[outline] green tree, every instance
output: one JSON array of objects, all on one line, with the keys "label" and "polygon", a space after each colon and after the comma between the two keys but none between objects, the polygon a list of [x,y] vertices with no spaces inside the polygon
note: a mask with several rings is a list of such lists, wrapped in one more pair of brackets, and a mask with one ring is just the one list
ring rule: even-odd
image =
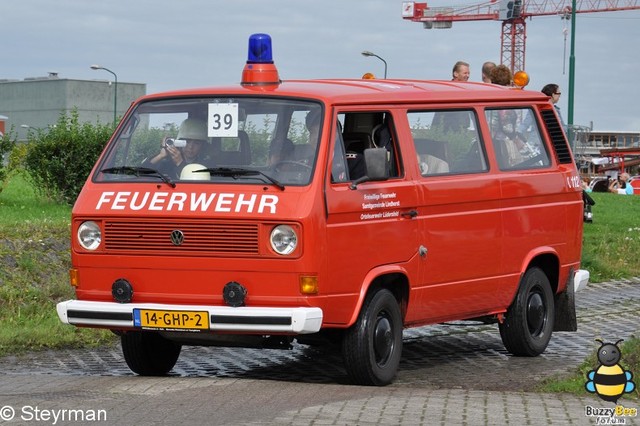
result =
[{"label": "green tree", "polygon": [[113,125],[101,124],[79,123],[78,113],[75,108],[69,114],[62,113],[57,123],[46,130],[30,133],[28,137],[28,148],[24,161],[24,166],[34,187],[38,193],[54,200],[69,204],[73,204],[100,154],[104,148],[113,131]]}]

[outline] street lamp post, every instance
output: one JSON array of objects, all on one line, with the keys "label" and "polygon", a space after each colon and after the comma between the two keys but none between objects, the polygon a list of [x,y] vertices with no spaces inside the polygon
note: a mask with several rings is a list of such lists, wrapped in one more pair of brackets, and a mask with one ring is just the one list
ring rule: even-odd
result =
[{"label": "street lamp post", "polygon": [[36,127],[26,124],[21,124],[20,127],[26,131],[26,135],[24,140],[28,140],[32,135],[34,138],[37,136],[39,137],[43,135],[45,131],[43,128]]},{"label": "street lamp post", "polygon": [[103,67],[99,65],[91,65],[90,68],[94,70],[102,70],[106,71],[110,73],[114,76],[114,110],[113,119],[114,127],[116,126],[117,122],[117,97],[118,81],[117,74],[111,70],[107,68]]},{"label": "street lamp post", "polygon": [[27,137],[28,138],[31,131],[32,131],[33,127],[27,124],[22,124],[19,126],[23,129],[25,129]]},{"label": "street lamp post", "polygon": [[375,57],[381,60],[384,64],[384,79],[388,78],[387,77],[387,63],[383,58],[372,52],[368,51],[363,51],[360,53],[364,56],[369,57]]}]

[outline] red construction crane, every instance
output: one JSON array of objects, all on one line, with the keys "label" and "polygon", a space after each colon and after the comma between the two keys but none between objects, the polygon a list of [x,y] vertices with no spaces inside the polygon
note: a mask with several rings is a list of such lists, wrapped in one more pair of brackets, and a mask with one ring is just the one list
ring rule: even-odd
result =
[{"label": "red construction crane", "polygon": [[[445,7],[430,7],[425,3],[406,1],[402,4],[402,19],[423,23],[424,29],[439,28],[451,28],[453,22],[462,21],[497,20],[502,22],[501,47],[501,63],[510,66],[512,72],[525,69],[525,57],[526,19],[535,16],[556,15],[569,19],[571,15],[571,0],[491,0],[473,4]],[[640,9],[640,0],[576,0],[576,8],[575,13],[587,13],[632,10]]]}]

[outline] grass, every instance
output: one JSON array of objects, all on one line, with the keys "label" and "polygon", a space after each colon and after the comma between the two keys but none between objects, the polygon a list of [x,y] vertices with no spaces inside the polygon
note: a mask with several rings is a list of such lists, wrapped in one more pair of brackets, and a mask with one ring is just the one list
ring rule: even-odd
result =
[{"label": "grass", "polygon": [[592,193],[592,198],[597,202],[593,207],[594,219],[592,223],[585,223],[584,230],[582,267],[590,271],[592,282],[601,282],[616,279],[640,276],[640,215],[640,196],[625,196],[607,193]]},{"label": "grass", "polygon": [[[75,297],[73,291],[68,283],[70,224],[71,207],[51,202],[36,195],[28,181],[21,174],[14,176],[0,194],[0,324],[0,356],[35,349],[96,346],[114,342],[114,336],[108,331],[77,328],[60,323],[55,310],[57,301]],[[594,221],[584,225],[584,237],[582,267],[589,270],[593,283],[640,276],[640,197],[601,193],[592,193],[597,205],[593,207]],[[594,352],[569,378],[555,378],[544,383],[540,390],[552,392],[572,392],[584,395],[585,375],[599,364]],[[636,337],[622,344],[622,365],[630,371],[640,375],[640,340]]]},{"label": "grass", "polygon": [[0,234],[9,236],[19,232],[23,228],[28,228],[35,224],[38,228],[67,228],[70,220],[71,210],[69,206],[61,205],[41,198],[36,195],[33,188],[22,173],[12,177],[5,188],[0,193],[0,209],[2,213],[0,221]]},{"label": "grass", "polygon": [[70,266],[69,245],[69,227],[71,210],[69,206],[60,205],[37,197],[31,186],[21,174],[13,177],[0,195],[0,324],[0,356],[35,349],[99,345],[113,340],[113,335],[108,331],[72,327],[61,323],[57,316],[55,306],[58,301],[74,297],[74,293],[68,282],[68,270]]}]

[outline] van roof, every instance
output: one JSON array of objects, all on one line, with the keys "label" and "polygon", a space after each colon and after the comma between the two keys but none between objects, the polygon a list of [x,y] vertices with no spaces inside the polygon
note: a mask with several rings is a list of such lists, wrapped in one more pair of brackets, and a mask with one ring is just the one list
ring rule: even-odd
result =
[{"label": "van roof", "polygon": [[336,79],[319,79],[317,80],[286,80],[278,84],[259,86],[243,85],[199,88],[159,93],[146,96],[142,99],[154,99],[160,97],[169,97],[223,95],[287,96],[318,99],[332,105],[361,103],[374,104],[405,103],[428,100],[430,102],[493,101],[548,101],[549,97],[540,92],[506,87],[478,82],[458,82],[442,80],[416,80],[400,79],[396,80]]}]

